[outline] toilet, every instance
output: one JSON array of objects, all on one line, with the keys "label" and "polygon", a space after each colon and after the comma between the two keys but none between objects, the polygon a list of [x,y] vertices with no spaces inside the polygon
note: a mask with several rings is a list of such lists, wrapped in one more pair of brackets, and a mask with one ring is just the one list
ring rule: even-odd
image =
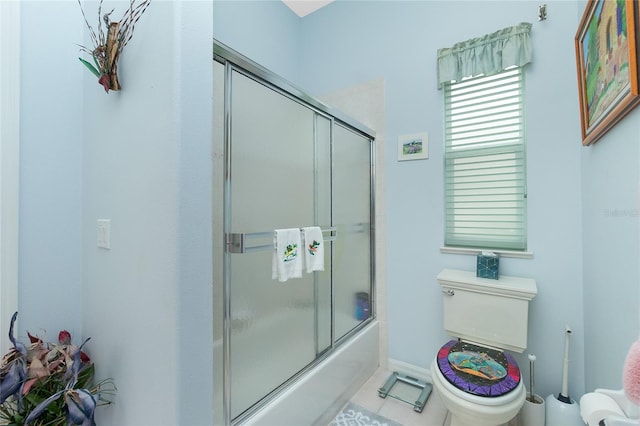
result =
[{"label": "toilet", "polygon": [[476,277],[475,272],[445,269],[437,277],[443,296],[444,329],[453,339],[445,343],[439,350],[431,366],[431,378],[434,389],[450,413],[450,426],[495,426],[505,424],[517,415],[524,403],[526,392],[518,364],[509,351],[523,353],[527,346],[528,314],[529,303],[537,294],[536,280],[514,277],[502,276],[497,280]]}]

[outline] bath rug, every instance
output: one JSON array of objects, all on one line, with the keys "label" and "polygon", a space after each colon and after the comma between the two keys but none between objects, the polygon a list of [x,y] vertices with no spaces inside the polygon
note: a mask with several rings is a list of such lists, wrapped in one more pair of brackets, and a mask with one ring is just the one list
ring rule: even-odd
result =
[{"label": "bath rug", "polygon": [[401,426],[403,425],[378,415],[364,408],[350,402],[343,409],[329,425],[330,426]]}]

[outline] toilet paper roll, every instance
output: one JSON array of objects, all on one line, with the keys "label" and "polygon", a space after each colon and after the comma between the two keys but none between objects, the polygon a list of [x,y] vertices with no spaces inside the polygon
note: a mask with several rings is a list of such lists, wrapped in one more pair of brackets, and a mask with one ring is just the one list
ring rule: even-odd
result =
[{"label": "toilet paper roll", "polygon": [[613,399],[606,395],[598,393],[586,393],[580,400],[580,411],[582,419],[590,426],[597,426],[601,420],[609,416],[616,415],[625,418],[625,414],[619,406]]}]

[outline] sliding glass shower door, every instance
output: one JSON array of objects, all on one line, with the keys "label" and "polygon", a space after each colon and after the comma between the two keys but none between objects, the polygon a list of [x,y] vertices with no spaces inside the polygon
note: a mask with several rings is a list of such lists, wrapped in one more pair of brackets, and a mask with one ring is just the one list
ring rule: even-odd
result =
[{"label": "sliding glass shower door", "polygon": [[370,139],[337,123],[334,127],[333,178],[333,224],[338,236],[334,244],[335,255],[333,264],[334,288],[335,340],[341,339],[371,315],[372,260],[373,256],[370,238],[373,206],[371,204],[371,181],[372,177],[370,151]]},{"label": "sliding glass shower door", "polygon": [[[245,422],[301,378],[311,376],[316,366],[336,354],[336,348],[359,332],[374,315],[373,216],[373,131],[311,97],[239,54],[214,44],[214,140],[213,144],[214,184],[214,323],[215,343],[214,412],[218,413],[217,423],[229,425]],[[320,226],[324,242],[324,269],[282,282],[272,278],[275,229]],[[315,395],[303,395],[302,400],[314,401]]]},{"label": "sliding glass shower door", "polygon": [[272,279],[273,229],[318,226],[328,229],[331,223],[331,120],[273,89],[234,69],[231,74],[230,131],[228,170],[229,191],[226,223],[227,233],[242,239],[244,248],[229,256],[228,280],[229,284],[231,418],[238,416],[315,360],[318,355],[331,346],[331,244],[325,244],[325,271],[308,274],[303,271],[303,276],[283,282]]}]

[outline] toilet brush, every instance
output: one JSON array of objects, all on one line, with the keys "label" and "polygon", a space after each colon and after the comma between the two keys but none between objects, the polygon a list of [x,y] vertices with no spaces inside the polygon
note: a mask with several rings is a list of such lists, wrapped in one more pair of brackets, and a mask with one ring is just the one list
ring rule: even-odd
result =
[{"label": "toilet brush", "polygon": [[536,355],[530,354],[529,353],[528,358],[530,362],[530,390],[529,394],[528,399],[530,402],[535,403],[534,380],[534,363],[536,359]]},{"label": "toilet brush", "polygon": [[530,363],[530,388],[520,414],[520,424],[527,426],[545,426],[545,413],[546,409],[545,404],[545,400],[535,394],[534,367],[534,363],[536,360],[536,356],[530,353],[528,356]]}]

